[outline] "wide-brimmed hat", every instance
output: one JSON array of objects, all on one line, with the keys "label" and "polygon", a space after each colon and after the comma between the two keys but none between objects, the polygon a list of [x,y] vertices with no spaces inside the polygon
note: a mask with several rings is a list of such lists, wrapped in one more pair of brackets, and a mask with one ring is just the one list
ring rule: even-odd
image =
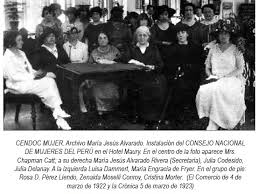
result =
[{"label": "wide-brimmed hat", "polygon": [[211,35],[217,36],[220,32],[227,32],[231,34],[233,36],[237,35],[240,29],[239,25],[237,23],[234,18],[228,18],[226,19],[222,19],[220,20],[214,25],[213,30],[211,33]]},{"label": "wide-brimmed hat", "polygon": [[166,5],[161,5],[163,6],[159,6],[156,8],[154,17],[157,19],[159,19],[159,16],[165,12],[166,10],[168,13],[168,17],[170,18],[176,13],[176,9],[175,11],[174,9],[169,7]]},{"label": "wide-brimmed hat", "polygon": [[77,33],[77,34],[81,32],[82,31],[77,29],[79,28],[75,27],[72,27],[71,29],[64,33],[67,34],[72,34]]},{"label": "wide-brimmed hat", "polygon": [[113,7],[110,12],[113,16],[114,13],[121,13],[121,15],[124,11],[122,7],[120,6],[115,6],[117,7]]},{"label": "wide-brimmed hat", "polygon": [[94,12],[95,12],[100,14],[101,17],[103,13],[103,10],[98,6],[96,7],[94,7],[90,9],[90,16],[91,18]]},{"label": "wide-brimmed hat", "polygon": [[66,14],[67,16],[70,12],[71,13],[75,15],[77,15],[77,9],[74,7],[70,7],[68,8],[64,11],[65,16]]},{"label": "wide-brimmed hat", "polygon": [[44,27],[43,33],[40,35],[39,40],[40,44],[43,44],[46,37],[53,33],[55,36],[56,38],[57,36],[57,35],[55,31],[56,30],[51,29],[53,28],[47,27],[45,29]]}]

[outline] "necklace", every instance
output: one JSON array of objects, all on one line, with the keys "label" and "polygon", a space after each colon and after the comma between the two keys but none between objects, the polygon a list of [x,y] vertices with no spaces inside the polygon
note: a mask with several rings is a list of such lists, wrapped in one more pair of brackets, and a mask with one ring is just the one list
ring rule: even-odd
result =
[{"label": "necklace", "polygon": [[107,46],[103,47],[98,47],[98,51],[100,51],[102,53],[107,53],[108,52],[110,48],[108,44]]}]

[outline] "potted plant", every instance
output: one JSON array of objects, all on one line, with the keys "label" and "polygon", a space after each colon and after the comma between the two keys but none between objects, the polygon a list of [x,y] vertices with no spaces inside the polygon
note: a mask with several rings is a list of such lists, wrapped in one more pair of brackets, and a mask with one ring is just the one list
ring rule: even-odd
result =
[{"label": "potted plant", "polygon": [[18,30],[19,20],[19,14],[23,12],[21,11],[20,10],[19,12],[18,7],[24,5],[24,3],[20,3],[11,1],[7,1],[5,5],[5,12],[8,18],[11,30]]}]

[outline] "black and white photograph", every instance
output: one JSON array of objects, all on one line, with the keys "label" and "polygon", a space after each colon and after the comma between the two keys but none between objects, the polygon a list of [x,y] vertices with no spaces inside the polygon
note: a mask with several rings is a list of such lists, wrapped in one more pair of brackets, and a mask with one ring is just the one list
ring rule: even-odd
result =
[{"label": "black and white photograph", "polygon": [[3,0],[4,19],[2,19],[3,49],[2,69],[3,73],[3,127],[5,131],[20,130],[55,130],[60,131],[79,130],[179,130],[224,131],[228,130],[255,131],[255,0],[102,0]]}]

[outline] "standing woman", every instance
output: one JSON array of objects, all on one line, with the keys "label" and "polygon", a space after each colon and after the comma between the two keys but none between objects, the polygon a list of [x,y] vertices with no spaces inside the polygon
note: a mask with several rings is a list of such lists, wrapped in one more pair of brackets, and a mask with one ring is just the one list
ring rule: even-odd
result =
[{"label": "standing woman", "polygon": [[176,24],[176,27],[186,26],[188,27],[189,37],[190,41],[197,45],[201,45],[206,42],[207,42],[207,38],[206,27],[205,25],[200,23],[195,20],[194,9],[195,11],[195,5],[191,3],[188,3],[183,6],[183,16],[184,14],[183,20]]},{"label": "standing woman", "polygon": [[157,121],[161,113],[162,108],[164,100],[166,89],[166,81],[165,77],[160,73],[163,67],[163,63],[157,46],[149,42],[151,34],[148,27],[144,26],[141,26],[135,31],[136,43],[130,50],[129,55],[126,59],[128,63],[132,63],[134,64],[143,66],[147,71],[140,76],[138,75],[135,76],[133,81],[139,89],[139,98],[137,99],[138,109],[139,116],[148,124],[152,124],[152,122]]},{"label": "standing woman", "polygon": [[110,44],[114,46],[119,50],[122,57],[125,56],[126,56],[132,41],[132,35],[131,31],[125,23],[124,24],[123,18],[123,14],[124,10],[120,7],[113,7],[111,11],[111,17],[109,21],[104,25],[104,29],[103,30],[108,33],[108,35],[110,38]]},{"label": "standing woman", "polygon": [[41,23],[37,25],[36,29],[36,33],[35,35],[36,39],[40,39],[39,38],[42,34],[44,32],[45,28],[52,28],[55,33],[57,37],[56,41],[58,45],[63,45],[63,32],[61,26],[55,19],[55,15],[54,11],[51,7],[45,6],[42,11],[42,15],[43,19]]},{"label": "standing woman", "polygon": [[103,24],[100,19],[101,19],[102,13],[102,9],[99,7],[94,7],[90,9],[90,17],[92,18],[93,22],[90,23],[87,27],[84,33],[83,40],[86,44],[88,44],[89,53],[91,53],[94,49],[98,47],[98,37],[99,33],[103,30]]},{"label": "standing woman", "polygon": [[4,40],[4,44],[7,49],[4,54],[3,69],[3,75],[6,80],[6,84],[7,88],[4,92],[9,92],[17,94],[34,94],[40,97],[43,103],[50,108],[53,112],[53,116],[56,120],[57,128],[67,129],[71,129],[67,122],[63,119],[71,116],[61,109],[61,105],[62,103],[58,89],[55,80],[51,77],[53,77],[52,73],[44,73],[41,71],[35,71],[32,67],[25,54],[21,49],[23,44],[22,37],[18,32],[12,31],[6,35]]},{"label": "standing woman", "polygon": [[152,26],[150,30],[152,35],[151,41],[155,43],[157,46],[159,50],[164,63],[165,63],[166,67],[171,62],[168,60],[168,56],[170,56],[170,53],[168,53],[168,49],[170,45],[174,44],[176,41],[176,35],[174,25],[170,22],[170,18],[175,14],[175,10],[168,7],[169,6],[164,5],[163,6],[159,6],[157,10],[157,15],[158,19],[157,23]]},{"label": "standing woman", "polygon": [[207,4],[202,7],[202,11],[205,19],[201,21],[201,24],[204,24],[206,27],[206,34],[207,38],[205,43],[204,46],[207,46],[208,43],[215,40],[215,37],[211,36],[211,32],[215,31],[215,29],[217,26],[218,19],[215,16],[215,8],[213,4]]},{"label": "standing woman", "polygon": [[138,18],[137,23],[137,27],[142,26],[144,26],[151,27],[152,23],[152,22],[146,13],[141,13]]},{"label": "standing woman", "polygon": [[242,54],[236,46],[231,42],[235,33],[237,32],[237,27],[233,20],[228,19],[226,20],[219,20],[216,32],[218,36],[218,43],[213,46],[210,50],[207,59],[205,63],[206,67],[206,73],[208,77],[215,76],[217,81],[201,85],[196,97],[196,105],[199,117],[199,118],[208,117],[209,119],[209,125],[207,126],[207,130],[216,130],[220,127],[224,129],[233,129],[239,122],[243,121],[246,107],[244,97],[244,79],[242,75],[244,64],[244,59]]},{"label": "standing woman", "polygon": [[72,63],[83,63],[87,62],[88,58],[88,45],[78,40],[78,34],[81,32],[75,27],[73,27],[68,33],[68,42],[66,42],[63,46],[63,47],[67,54],[69,58]]},{"label": "standing woman", "polygon": [[[74,7],[70,7],[65,11],[65,15],[66,15],[68,20],[62,24],[62,28],[64,33],[70,31],[72,27],[75,27],[80,31],[79,35],[79,39],[81,42],[83,37],[84,31],[84,26],[82,22],[81,22],[79,17],[78,16],[78,12],[76,8]],[[66,40],[66,37],[65,38]]]}]

